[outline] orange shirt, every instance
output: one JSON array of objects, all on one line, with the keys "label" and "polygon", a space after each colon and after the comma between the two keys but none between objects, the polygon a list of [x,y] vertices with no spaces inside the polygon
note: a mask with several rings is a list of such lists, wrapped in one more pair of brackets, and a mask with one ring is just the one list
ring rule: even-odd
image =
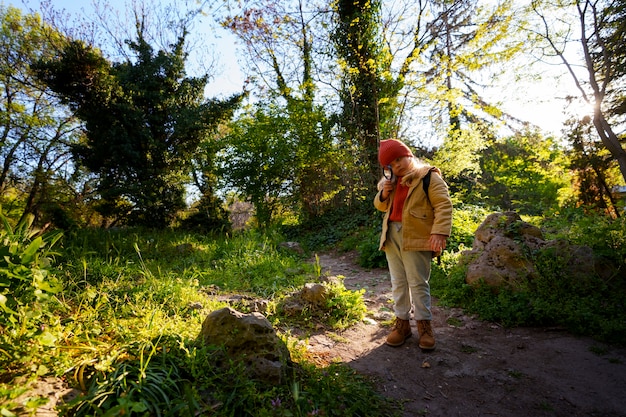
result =
[{"label": "orange shirt", "polygon": [[389,217],[389,222],[402,222],[402,214],[404,203],[408,194],[409,187],[402,185],[401,182],[402,178],[400,176],[397,180],[393,203],[392,206],[392,210]]}]

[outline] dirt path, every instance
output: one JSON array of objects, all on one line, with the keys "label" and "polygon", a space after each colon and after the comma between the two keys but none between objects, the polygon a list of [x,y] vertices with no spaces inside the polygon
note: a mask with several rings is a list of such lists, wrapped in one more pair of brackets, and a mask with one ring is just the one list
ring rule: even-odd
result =
[{"label": "dirt path", "polygon": [[465,315],[458,309],[440,308],[434,299],[434,325],[437,349],[427,354],[417,347],[416,328],[412,321],[414,335],[401,347],[393,348],[383,344],[388,331],[381,323],[393,318],[389,278],[387,270],[365,270],[357,266],[354,254],[321,254],[319,259],[323,272],[332,275],[343,275],[348,289],[365,288],[369,315],[366,321],[339,334],[318,335],[310,338],[310,350],[321,358],[341,360],[363,374],[373,377],[384,395],[402,401],[404,405],[404,416],[461,416],[465,417],[486,416],[524,417],[531,416],[594,416],[603,417],[626,416],[626,350],[604,345],[587,338],[578,338],[557,329],[524,328],[508,329]]}]

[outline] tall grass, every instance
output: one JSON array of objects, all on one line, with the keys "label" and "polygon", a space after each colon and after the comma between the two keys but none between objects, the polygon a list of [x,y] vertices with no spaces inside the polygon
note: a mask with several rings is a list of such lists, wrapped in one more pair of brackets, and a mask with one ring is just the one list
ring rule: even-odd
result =
[{"label": "tall grass", "polygon": [[[278,233],[250,231],[218,237],[172,231],[132,230],[78,230],[60,240],[56,261],[46,265],[46,274],[63,286],[54,300],[43,308],[44,314],[32,322],[33,331],[48,335],[40,344],[26,344],[20,352],[11,346],[16,334],[0,328],[1,348],[14,355],[0,356],[3,372],[0,379],[0,408],[3,415],[9,415],[20,406],[14,400],[39,375],[55,375],[63,377],[84,393],[62,408],[62,415],[201,415],[232,416],[284,415],[303,416],[320,411],[328,415],[393,415],[394,411],[383,398],[375,394],[371,383],[338,364],[332,373],[307,364],[307,355],[296,341],[290,341],[290,331],[281,335],[288,343],[299,366],[286,385],[268,386],[249,379],[236,362],[228,369],[216,366],[216,348],[201,346],[196,341],[203,319],[212,311],[225,306],[229,294],[245,294],[252,298],[264,298],[276,303],[309,281],[316,281],[320,276],[312,263],[279,245],[282,238]],[[342,328],[360,319],[365,308],[361,293],[351,293],[342,286],[332,289],[327,313],[318,317],[327,327]],[[287,329],[295,322],[270,309],[270,319],[278,328]],[[25,252],[31,243],[26,238],[22,245]],[[29,403],[34,407],[46,399]]]}]

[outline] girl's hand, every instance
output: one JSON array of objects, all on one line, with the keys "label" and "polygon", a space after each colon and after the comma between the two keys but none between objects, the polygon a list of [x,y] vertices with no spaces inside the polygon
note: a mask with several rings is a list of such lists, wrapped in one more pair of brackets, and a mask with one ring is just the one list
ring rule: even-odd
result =
[{"label": "girl's hand", "polygon": [[446,247],[447,236],[443,235],[436,234],[432,234],[429,239],[430,247],[431,247],[431,251],[436,252],[442,252]]},{"label": "girl's hand", "polygon": [[382,192],[381,194],[381,198],[383,201],[387,199],[392,191],[393,191],[395,184],[395,182],[391,180],[385,180],[383,184]]}]

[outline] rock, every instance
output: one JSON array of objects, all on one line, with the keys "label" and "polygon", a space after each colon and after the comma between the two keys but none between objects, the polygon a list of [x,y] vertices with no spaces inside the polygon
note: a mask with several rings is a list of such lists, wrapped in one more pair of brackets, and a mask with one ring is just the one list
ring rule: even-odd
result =
[{"label": "rock", "polygon": [[477,250],[484,249],[495,236],[505,236],[511,238],[521,238],[526,243],[530,243],[533,245],[540,244],[543,240],[543,235],[540,229],[526,222],[523,222],[518,214],[514,212],[507,212],[503,213],[493,213],[488,216],[479,227],[475,233],[475,240],[472,248]]},{"label": "rock", "polygon": [[323,310],[325,306],[328,295],[328,289],[324,284],[318,283],[306,283],[301,290],[296,292],[285,298],[281,304],[281,309],[287,316],[297,316],[302,314],[305,310],[312,314],[319,310]]},{"label": "rock", "polygon": [[469,284],[476,284],[482,279],[488,285],[497,287],[507,283],[517,287],[535,274],[535,269],[532,260],[526,257],[520,245],[512,239],[502,236],[495,236],[489,243],[468,266],[466,281]]},{"label": "rock", "polygon": [[516,212],[491,213],[479,227],[475,233],[475,239],[471,250],[463,253],[461,258],[469,264],[465,281],[469,284],[476,284],[482,280],[488,285],[496,287],[506,284],[518,287],[536,274],[534,264],[529,252],[540,249],[545,243],[540,229],[521,220]]},{"label": "rock", "polygon": [[316,283],[306,283],[302,289],[300,294],[302,299],[306,302],[314,306],[324,306],[328,293],[327,287],[322,284]]},{"label": "rock", "polygon": [[213,312],[207,316],[203,323],[201,333],[199,337],[205,344],[224,347],[226,353],[231,360],[243,361],[251,377],[260,381],[273,384],[277,384],[284,380],[292,363],[288,348],[277,335],[270,322],[261,313],[244,314],[228,307]]},{"label": "rock", "polygon": [[521,220],[516,212],[491,213],[477,229],[472,249],[462,253],[461,261],[467,265],[466,283],[476,284],[482,281],[493,287],[508,285],[513,288],[519,288],[529,281],[537,277],[536,260],[541,258],[546,264],[546,257],[550,258],[548,264],[552,265],[551,269],[544,271],[564,279],[582,281],[598,275],[602,277],[613,275],[602,271],[612,270],[611,268],[597,260],[591,248],[584,246],[573,245],[563,240],[545,241],[540,229]]},{"label": "rock", "polygon": [[296,253],[300,255],[304,254],[304,251],[299,243],[297,242],[287,241],[289,242],[283,242],[279,244],[279,246],[287,249]]}]

